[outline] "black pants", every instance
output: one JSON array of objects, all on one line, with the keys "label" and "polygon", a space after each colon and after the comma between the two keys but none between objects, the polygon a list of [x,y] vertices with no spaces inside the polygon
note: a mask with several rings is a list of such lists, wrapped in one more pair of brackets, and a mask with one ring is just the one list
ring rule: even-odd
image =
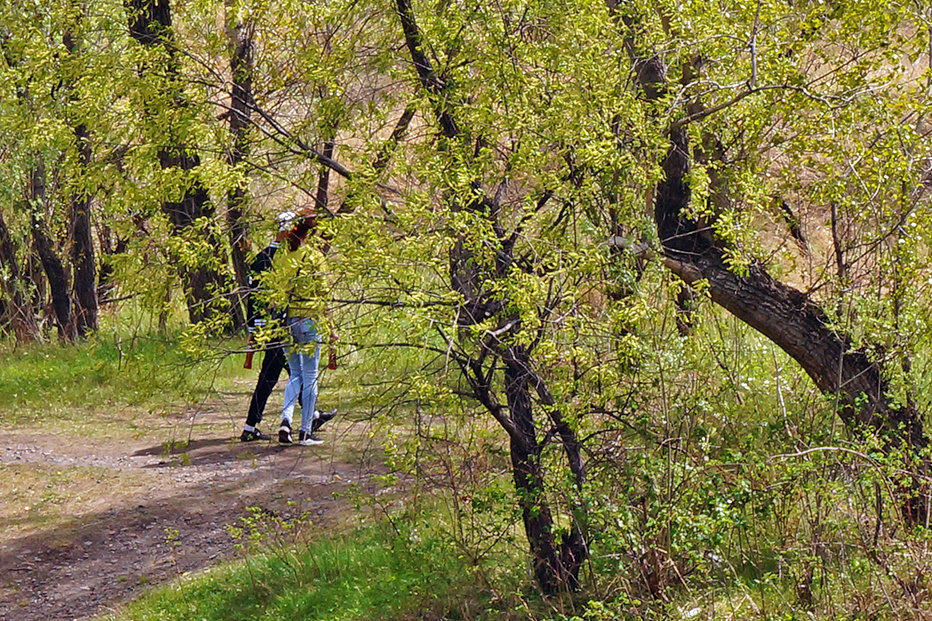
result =
[{"label": "black pants", "polygon": [[246,423],[247,425],[256,426],[261,422],[268,399],[279,379],[283,369],[287,370],[287,359],[284,346],[280,344],[270,343],[265,350],[257,383],[251,398]]}]

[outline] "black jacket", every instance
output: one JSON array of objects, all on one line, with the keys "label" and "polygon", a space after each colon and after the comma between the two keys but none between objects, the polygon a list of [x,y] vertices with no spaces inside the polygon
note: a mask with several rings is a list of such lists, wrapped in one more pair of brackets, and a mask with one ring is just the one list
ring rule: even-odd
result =
[{"label": "black jacket", "polygon": [[248,278],[247,311],[247,326],[250,334],[267,323],[268,319],[283,319],[283,314],[267,308],[256,300],[256,293],[261,283],[261,274],[271,268],[273,258],[280,245],[280,241],[272,241],[267,247],[260,251],[250,266],[250,272]]}]

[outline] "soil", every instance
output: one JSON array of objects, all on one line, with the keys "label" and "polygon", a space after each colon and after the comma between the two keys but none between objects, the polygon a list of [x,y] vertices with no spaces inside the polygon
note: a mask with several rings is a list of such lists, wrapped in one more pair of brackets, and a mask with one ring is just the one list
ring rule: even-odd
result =
[{"label": "soil", "polygon": [[147,589],[243,554],[227,529],[257,507],[262,513],[283,520],[310,518],[311,528],[324,530],[350,521],[349,502],[342,493],[350,487],[365,493],[376,489],[375,476],[381,468],[368,462],[359,447],[366,440],[361,428],[340,415],[320,431],[326,444],[312,447],[281,447],[275,441],[239,443],[240,416],[227,405],[216,404],[163,417],[132,434],[82,433],[56,435],[40,430],[6,430],[0,458],[0,592],[0,619],[15,621],[53,621],[92,618],[118,609],[119,605]]}]

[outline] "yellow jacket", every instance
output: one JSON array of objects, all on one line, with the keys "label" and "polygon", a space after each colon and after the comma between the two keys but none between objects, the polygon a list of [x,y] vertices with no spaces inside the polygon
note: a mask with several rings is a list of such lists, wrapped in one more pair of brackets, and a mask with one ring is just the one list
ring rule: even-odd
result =
[{"label": "yellow jacket", "polygon": [[325,270],[325,258],[321,251],[312,245],[304,244],[293,251],[284,243],[275,255],[271,269],[262,275],[260,297],[270,307],[286,312],[288,317],[305,317],[320,321],[324,319],[329,291]]}]

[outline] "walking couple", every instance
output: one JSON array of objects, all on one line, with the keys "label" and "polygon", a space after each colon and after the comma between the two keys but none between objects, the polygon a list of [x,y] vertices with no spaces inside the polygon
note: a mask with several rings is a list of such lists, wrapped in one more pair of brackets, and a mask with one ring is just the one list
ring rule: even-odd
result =
[{"label": "walking couple", "polygon": [[[304,446],[322,444],[316,432],[326,422],[335,416],[336,409],[321,413],[317,409],[319,371],[322,334],[329,332],[331,344],[337,338],[325,301],[327,289],[324,254],[329,246],[318,233],[316,213],[307,212],[298,213],[287,211],[278,215],[279,234],[269,245],[258,254],[250,269],[247,309],[250,348],[257,345],[264,350],[263,361],[240,439],[244,442],[272,439],[258,429],[268,399],[286,365],[290,375],[285,390],[278,440],[281,445],[293,445],[292,422],[296,404],[301,404],[301,417],[297,444]],[[331,347],[329,367],[336,368],[335,353]]]}]

